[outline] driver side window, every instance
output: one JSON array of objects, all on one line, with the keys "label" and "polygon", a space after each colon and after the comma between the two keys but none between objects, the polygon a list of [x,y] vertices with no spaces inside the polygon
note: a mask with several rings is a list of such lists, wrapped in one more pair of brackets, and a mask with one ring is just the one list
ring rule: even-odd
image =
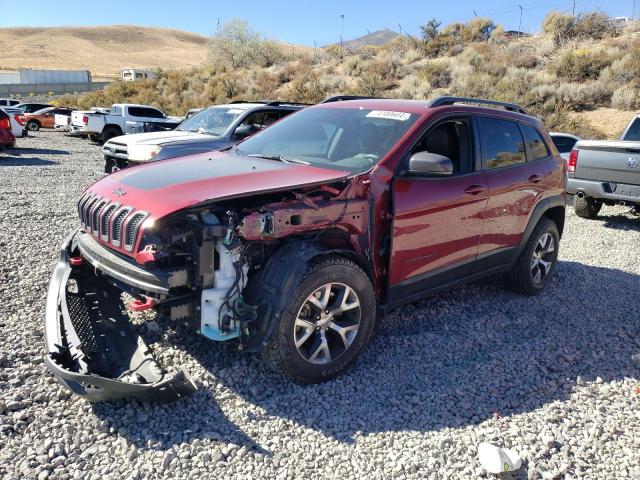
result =
[{"label": "driver side window", "polygon": [[469,173],[474,170],[472,150],[471,147],[470,125],[467,119],[450,119],[442,122],[427,131],[412,150],[411,155],[420,152],[428,152],[444,156],[450,159],[453,165],[453,175]]}]

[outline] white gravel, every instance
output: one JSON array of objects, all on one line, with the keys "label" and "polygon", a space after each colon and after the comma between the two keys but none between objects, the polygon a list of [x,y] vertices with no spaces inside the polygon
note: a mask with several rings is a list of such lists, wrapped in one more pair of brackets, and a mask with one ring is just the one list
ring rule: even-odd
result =
[{"label": "white gravel", "polygon": [[142,405],[132,402],[91,405],[61,388],[43,366],[43,317],[47,283],[63,236],[76,225],[75,203],[82,189],[100,176],[102,161],[98,145],[52,132],[36,132],[31,139],[18,139],[19,150],[0,153],[0,476],[5,479],[130,478],[368,478],[487,478],[476,459],[476,447],[482,440],[517,450],[525,460],[514,478],[619,479],[640,477],[640,221],[627,214],[627,207],[605,208],[597,221],[578,219],[569,208],[555,281],[543,295],[530,299],[504,291],[498,278],[483,281],[399,310],[385,319],[379,333],[355,368],[339,379],[318,386],[297,386],[269,372],[258,359],[238,352],[230,345],[215,344],[188,332],[169,332],[172,346],[162,354],[163,363],[187,368],[200,386],[197,394],[169,406]]}]

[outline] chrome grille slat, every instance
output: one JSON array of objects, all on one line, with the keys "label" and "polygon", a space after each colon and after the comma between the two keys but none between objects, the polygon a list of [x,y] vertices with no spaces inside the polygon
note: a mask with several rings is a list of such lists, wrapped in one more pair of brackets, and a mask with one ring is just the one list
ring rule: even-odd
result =
[{"label": "chrome grille slat", "polygon": [[121,244],[122,233],[122,229],[124,222],[126,218],[133,209],[130,207],[124,207],[118,211],[113,219],[111,230],[111,243],[119,248]]},{"label": "chrome grille slat", "polygon": [[86,229],[90,229],[91,228],[90,219],[90,213],[91,209],[96,202],[100,199],[96,196],[95,196],[88,200],[84,207],[83,212],[83,223]]},{"label": "chrome grille slat", "polygon": [[99,236],[99,216],[101,211],[107,203],[107,199],[102,199],[95,204],[93,209],[91,213],[91,229],[94,236]]},{"label": "chrome grille slat", "polygon": [[84,216],[84,210],[87,203],[93,196],[93,194],[92,193],[88,193],[82,198],[78,204],[78,212],[81,224],[84,226],[85,225]]},{"label": "chrome grille slat", "polygon": [[123,229],[125,233],[124,238],[124,243],[125,249],[131,251],[135,245],[138,234],[139,228],[142,223],[145,219],[147,215],[145,212],[138,212],[131,215],[129,219]]},{"label": "chrome grille slat", "polygon": [[109,241],[109,222],[112,215],[121,205],[118,203],[112,203],[105,207],[102,211],[100,216],[99,225],[99,230],[100,238],[105,241]]}]

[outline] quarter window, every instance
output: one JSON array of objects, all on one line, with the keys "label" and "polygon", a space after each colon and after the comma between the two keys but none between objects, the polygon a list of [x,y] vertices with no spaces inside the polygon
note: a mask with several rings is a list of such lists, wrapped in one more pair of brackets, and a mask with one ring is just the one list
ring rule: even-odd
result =
[{"label": "quarter window", "polygon": [[164,118],[164,115],[158,110],[152,108],[140,107],[129,107],[128,113],[132,116],[136,117],[157,118]]},{"label": "quarter window", "polygon": [[479,117],[478,122],[483,164],[484,168],[491,169],[514,165],[526,162],[526,157],[524,141],[517,123],[511,121],[493,118],[483,117]]},{"label": "quarter window", "polygon": [[559,153],[569,153],[572,149],[575,144],[578,140],[571,137],[565,136],[553,136],[552,139]]},{"label": "quarter window", "polygon": [[545,158],[549,156],[549,151],[544,141],[537,130],[530,126],[521,124],[530,157],[528,161],[533,161]]}]

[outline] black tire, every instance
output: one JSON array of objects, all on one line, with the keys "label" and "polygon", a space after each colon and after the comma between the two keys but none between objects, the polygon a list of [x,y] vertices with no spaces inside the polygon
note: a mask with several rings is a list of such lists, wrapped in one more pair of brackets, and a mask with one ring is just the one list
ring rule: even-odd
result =
[{"label": "black tire", "polygon": [[[264,351],[265,357],[272,367],[298,382],[305,384],[317,383],[329,380],[337,376],[347,369],[368,344],[375,330],[376,324],[376,301],[372,285],[366,274],[355,264],[341,257],[331,256],[314,261],[310,264],[301,282],[295,289],[288,307],[283,311]],[[296,319],[311,295],[326,284],[346,285],[354,292],[360,305],[358,313],[359,321],[355,336],[347,348],[326,363],[314,363],[304,358],[295,343],[296,331]],[[321,335],[338,347],[341,340],[335,338],[337,334],[329,326]],[[317,326],[312,335],[319,337],[320,333]],[[336,321],[341,322],[340,317],[335,317]],[[309,339],[312,344],[315,338]],[[333,302],[328,305],[335,306]]]},{"label": "black tire", "polygon": [[[557,226],[553,221],[547,218],[543,218],[538,224],[532,233],[524,249],[513,269],[505,274],[505,281],[508,288],[519,293],[532,296],[541,292],[548,284],[551,280],[557,263],[558,252],[559,248],[559,234]],[[550,235],[553,241],[554,249],[552,253],[546,254],[542,257],[545,262],[551,262],[547,272],[538,264],[538,270],[545,273],[537,282],[536,279],[537,271],[533,266],[534,254],[538,255],[541,250],[540,243],[545,235]]]},{"label": "black tire", "polygon": [[573,202],[573,206],[575,214],[581,218],[592,219],[596,218],[598,214],[602,207],[602,203],[592,198],[585,196],[580,197],[574,194]]},{"label": "black tire", "polygon": [[93,142],[100,143],[101,139],[100,135],[96,134],[89,134],[88,137],[89,140]]},{"label": "black tire", "polygon": [[33,131],[37,131],[40,129],[40,125],[37,121],[33,120],[31,120],[27,122],[26,127],[28,130]]},{"label": "black tire", "polygon": [[114,162],[113,160],[107,157],[105,157],[105,163],[104,172],[108,174],[110,174],[113,172]]},{"label": "black tire", "polygon": [[122,135],[122,131],[118,127],[112,126],[106,126],[103,130],[101,136],[101,143],[105,143],[112,138]]}]

